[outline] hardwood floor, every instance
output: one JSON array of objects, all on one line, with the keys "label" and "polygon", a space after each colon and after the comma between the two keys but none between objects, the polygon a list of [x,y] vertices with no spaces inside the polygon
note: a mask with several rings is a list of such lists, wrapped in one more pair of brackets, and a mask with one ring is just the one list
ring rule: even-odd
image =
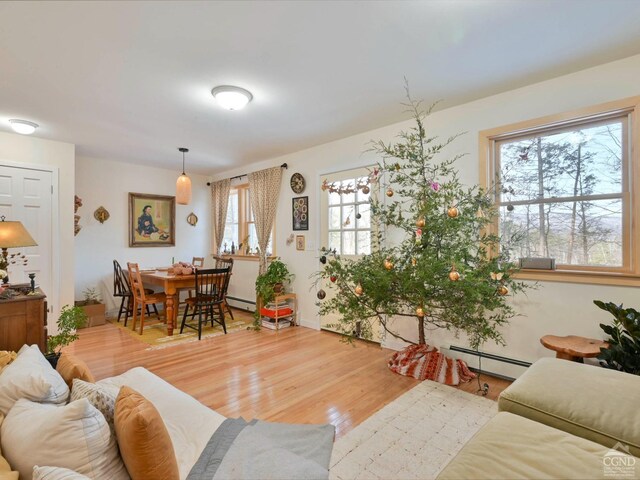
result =
[{"label": "hardwood floor", "polygon": [[[338,438],[418,383],[415,379],[399,376],[389,371],[385,364],[392,351],[366,342],[357,342],[355,346],[342,343],[336,334],[299,327],[289,328],[276,332],[265,329],[258,332],[250,330],[155,350],[147,350],[148,346],[136,340],[115,326],[107,325],[80,330],[80,339],[66,349],[86,361],[97,379],[120,374],[135,366],[143,366],[223,415],[293,423],[330,423],[335,425]],[[490,397],[496,397],[509,383],[498,379],[490,379]],[[478,383],[470,381],[462,389],[475,393]]]}]

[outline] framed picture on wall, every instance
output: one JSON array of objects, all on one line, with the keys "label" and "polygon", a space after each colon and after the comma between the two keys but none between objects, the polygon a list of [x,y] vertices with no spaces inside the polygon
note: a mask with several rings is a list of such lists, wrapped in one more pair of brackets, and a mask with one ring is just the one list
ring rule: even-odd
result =
[{"label": "framed picture on wall", "polygon": [[304,251],[305,249],[306,244],[305,241],[305,236],[303,235],[296,235],[296,250],[300,251]]},{"label": "framed picture on wall", "polygon": [[309,216],[308,195],[303,197],[296,197],[292,199],[292,209],[293,231],[305,231],[309,229]]},{"label": "framed picture on wall", "polygon": [[175,246],[175,197],[136,193],[129,193],[129,247],[152,247]]}]

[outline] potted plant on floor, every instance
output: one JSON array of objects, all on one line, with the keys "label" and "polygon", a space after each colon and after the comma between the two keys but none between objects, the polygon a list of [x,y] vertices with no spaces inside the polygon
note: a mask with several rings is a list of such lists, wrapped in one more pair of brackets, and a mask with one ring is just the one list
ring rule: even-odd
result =
[{"label": "potted plant on floor", "polygon": [[87,327],[91,327],[105,324],[105,312],[106,308],[104,303],[102,303],[96,288],[90,288],[83,290],[83,300],[74,302],[76,306],[81,308],[85,313],[88,319],[85,326]]},{"label": "potted plant on floor", "polygon": [[609,348],[602,348],[598,359],[603,367],[621,371],[640,376],[640,312],[632,308],[623,308],[623,305],[617,305],[611,302],[604,302],[595,300],[594,304],[600,308],[612,314],[614,318],[613,325],[599,324],[603,331],[611,337],[607,340]]},{"label": "potted plant on floor", "polygon": [[87,316],[83,309],[77,306],[71,306],[67,305],[62,308],[58,321],[57,319],[58,334],[49,336],[47,340],[47,351],[45,357],[55,369],[60,356],[62,348],[70,344],[79,338],[77,333],[77,329],[81,328],[87,323]]}]

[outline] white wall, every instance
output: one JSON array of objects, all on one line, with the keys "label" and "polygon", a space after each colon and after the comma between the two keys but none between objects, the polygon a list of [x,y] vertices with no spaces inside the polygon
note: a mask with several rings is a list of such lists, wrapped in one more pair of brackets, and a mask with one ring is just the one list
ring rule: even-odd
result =
[{"label": "white wall", "polygon": [[[83,205],[78,211],[82,229],[75,238],[75,278],[75,299],[81,299],[83,290],[89,287],[98,288],[107,305],[108,311],[118,307],[113,298],[113,259],[118,260],[124,269],[128,261],[137,262],[143,267],[169,266],[173,257],[177,261],[190,261],[195,256],[204,256],[206,266],[211,265],[211,225],[210,221],[211,197],[206,177],[191,174],[193,197],[190,205],[176,205],[176,247],[142,247],[130,248],[128,241],[128,193],[131,192],[173,196],[179,171],[154,168],[118,162],[78,157],[76,164],[76,194],[82,198]],[[94,210],[103,205],[110,212],[110,218],[101,225],[93,216]],[[193,211],[199,220],[195,228],[188,224],[186,218]]]},{"label": "white wall", "polygon": [[73,233],[74,217],[74,182],[75,146],[72,144],[41,139],[30,136],[0,132],[0,160],[13,164],[44,167],[54,172],[54,180],[57,175],[57,185],[53,185],[57,191],[58,205],[52,205],[52,212],[58,211],[57,223],[52,230],[54,255],[52,270],[52,281],[57,287],[57,291],[46,292],[48,299],[50,311],[49,331],[54,334],[56,330],[55,323],[61,306],[74,303],[74,237]]},{"label": "white wall", "polygon": [[[640,94],[640,55],[625,59],[497,95],[434,113],[426,124],[429,133],[443,137],[462,132],[468,132],[452,146],[451,153],[464,152],[469,154],[457,163],[462,180],[469,184],[478,183],[478,131],[507,124],[580,108]],[[401,130],[411,126],[411,122],[403,122],[239,169],[216,175],[216,179],[253,171],[287,162],[289,166],[283,182],[277,218],[277,253],[296,275],[294,287],[300,298],[302,324],[318,329],[316,298],[309,276],[320,267],[317,249],[321,246],[319,236],[319,187],[324,174],[370,164],[378,160],[370,153],[363,153],[369,140],[391,140]],[[507,346],[501,347],[487,343],[484,351],[528,361],[553,354],[540,345],[539,338],[545,334],[573,334],[599,338],[603,336],[598,324],[609,321],[608,315],[592,305],[592,299],[603,299],[638,307],[640,302],[637,288],[554,283],[541,283],[540,288],[514,299],[514,304],[522,316],[514,319],[503,331]],[[304,194],[310,199],[311,223],[307,236],[307,252],[297,252],[294,245],[287,246],[284,241],[291,233],[291,198],[295,196],[287,185],[293,172],[301,172],[308,182]],[[450,333],[439,331],[431,334],[430,343],[440,347],[456,344],[464,346],[464,339],[457,339]],[[417,339],[417,329],[412,323],[399,328]],[[401,347],[398,343],[387,341],[386,346]],[[403,101],[402,92],[398,92],[398,102]]]}]

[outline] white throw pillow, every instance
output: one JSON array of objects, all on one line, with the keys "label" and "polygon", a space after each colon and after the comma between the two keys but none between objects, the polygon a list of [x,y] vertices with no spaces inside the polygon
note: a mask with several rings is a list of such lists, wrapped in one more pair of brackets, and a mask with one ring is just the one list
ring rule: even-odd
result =
[{"label": "white throw pillow", "polygon": [[60,375],[49,363],[35,344],[29,347],[22,346],[16,359],[4,369],[0,375],[0,412],[6,415],[16,401],[21,398],[38,402],[60,404],[66,403],[69,396],[69,389]]},{"label": "white throw pillow", "polygon": [[44,466],[44,467],[35,466],[33,470],[33,480],[91,480],[90,478],[71,470],[65,468]]},{"label": "white throw pillow", "polygon": [[53,465],[70,469],[93,479],[125,480],[129,478],[119,453],[116,442],[102,414],[85,399],[78,400],[63,406],[37,403],[22,399],[16,402],[2,424],[0,434],[3,452],[10,464],[19,471],[21,480],[30,480],[35,465]]}]

